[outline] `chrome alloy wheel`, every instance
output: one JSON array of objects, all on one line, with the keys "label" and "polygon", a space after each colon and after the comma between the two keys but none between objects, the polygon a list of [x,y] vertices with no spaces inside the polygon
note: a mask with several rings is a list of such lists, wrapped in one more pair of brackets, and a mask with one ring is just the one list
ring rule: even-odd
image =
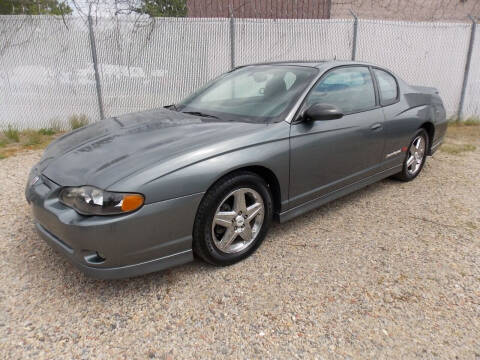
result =
[{"label": "chrome alloy wheel", "polygon": [[409,175],[415,175],[419,170],[424,160],[426,147],[426,139],[420,135],[415,138],[410,147],[407,162],[406,164]]},{"label": "chrome alloy wheel", "polygon": [[241,188],[233,191],[225,197],[216,211],[212,223],[212,236],[215,246],[221,251],[225,253],[237,253],[247,248],[253,242],[260,232],[263,224],[265,211],[263,200],[258,192],[250,188]]}]

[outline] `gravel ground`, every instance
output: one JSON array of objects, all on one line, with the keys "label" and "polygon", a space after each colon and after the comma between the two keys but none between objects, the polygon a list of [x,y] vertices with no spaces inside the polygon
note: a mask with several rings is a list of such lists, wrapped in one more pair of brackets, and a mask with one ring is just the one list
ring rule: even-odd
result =
[{"label": "gravel ground", "polygon": [[189,358],[401,358],[407,357],[480,359],[480,144],[478,139],[473,139],[478,149],[456,155],[441,151],[429,158],[423,173],[412,183],[385,180],[284,224],[276,224],[259,250],[246,261],[227,268],[215,268],[199,261],[159,273],[121,281],[98,281],[85,277],[55,253],[36,235],[23,193],[25,180],[30,167],[40,158],[40,152],[30,152],[0,161],[0,351],[2,359],[33,358],[159,358],[166,359]]}]

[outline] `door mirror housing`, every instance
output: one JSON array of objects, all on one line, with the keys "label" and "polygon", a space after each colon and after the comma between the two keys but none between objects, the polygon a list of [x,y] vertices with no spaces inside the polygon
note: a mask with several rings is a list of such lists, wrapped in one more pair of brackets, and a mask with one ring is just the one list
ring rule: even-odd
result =
[{"label": "door mirror housing", "polygon": [[342,118],[344,114],[340,108],[336,105],[320,103],[321,104],[313,104],[305,111],[303,115],[303,119],[307,121],[313,121],[332,120]]}]

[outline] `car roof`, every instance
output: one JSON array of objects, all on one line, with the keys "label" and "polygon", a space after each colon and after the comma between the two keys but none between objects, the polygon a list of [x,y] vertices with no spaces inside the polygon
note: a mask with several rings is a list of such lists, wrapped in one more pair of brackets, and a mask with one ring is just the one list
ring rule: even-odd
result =
[{"label": "car roof", "polygon": [[250,64],[242,65],[245,66],[272,65],[300,66],[313,67],[313,68],[328,67],[332,67],[344,65],[355,65],[374,66],[378,66],[376,65],[364,62],[353,61],[349,60],[304,60],[306,61],[300,60],[292,60],[290,61],[283,61],[267,62]]}]

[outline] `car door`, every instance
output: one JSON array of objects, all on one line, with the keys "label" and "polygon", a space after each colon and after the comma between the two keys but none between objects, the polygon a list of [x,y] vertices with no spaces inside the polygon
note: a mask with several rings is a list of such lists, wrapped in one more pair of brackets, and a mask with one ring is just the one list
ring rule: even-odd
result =
[{"label": "car door", "polygon": [[338,106],[344,114],[341,119],[317,121],[302,121],[301,115],[291,124],[290,139],[290,174],[289,203],[290,208],[323,196],[375,173],[383,157],[383,150],[385,141],[383,127],[384,115],[378,104],[378,97],[375,85],[369,68],[365,66],[345,66],[332,69],[320,79],[307,96],[300,110],[300,114],[313,104],[332,104]]},{"label": "car door", "polygon": [[384,113],[384,128],[386,141],[384,151],[383,164],[382,168],[389,168],[395,165],[399,165],[403,162],[405,155],[403,151],[410,141],[413,132],[415,131],[417,124],[412,124],[412,126],[407,126],[410,122],[408,116],[409,114],[404,111],[406,107],[405,104],[400,102],[400,94],[398,82],[394,76],[388,72],[382,69],[372,67],[372,71],[377,84],[380,104]]}]

